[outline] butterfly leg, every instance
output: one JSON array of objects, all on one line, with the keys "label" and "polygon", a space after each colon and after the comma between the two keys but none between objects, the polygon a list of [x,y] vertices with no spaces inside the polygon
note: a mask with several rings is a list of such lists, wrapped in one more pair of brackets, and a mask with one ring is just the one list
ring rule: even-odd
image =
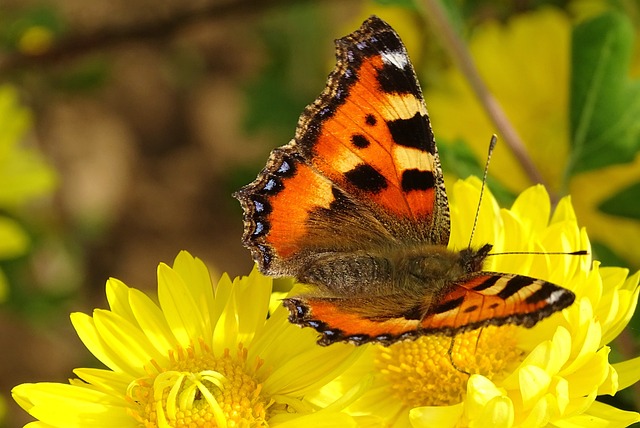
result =
[{"label": "butterfly leg", "polygon": [[456,371],[460,372],[469,376],[472,374],[464,370],[457,366],[458,365],[454,362],[452,353],[455,341],[456,336],[452,336],[451,338],[450,345],[447,352],[450,362],[452,366]]}]

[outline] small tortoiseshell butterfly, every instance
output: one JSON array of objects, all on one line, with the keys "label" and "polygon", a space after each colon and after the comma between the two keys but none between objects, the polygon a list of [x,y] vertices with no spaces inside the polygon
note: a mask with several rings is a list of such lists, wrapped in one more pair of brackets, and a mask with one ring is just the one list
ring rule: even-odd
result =
[{"label": "small tortoiseshell butterfly", "polygon": [[317,343],[324,346],[343,340],[357,345],[369,342],[386,344],[430,334],[452,335],[489,325],[516,324],[530,327],[551,314],[573,304],[574,293],[549,282],[520,275],[481,271],[483,262],[493,246],[489,243],[478,249],[448,250],[450,223],[448,202],[438,153],[422,93],[404,45],[394,30],[378,17],[371,17],[355,32],[337,41],[337,64],[319,98],[302,112],[293,141],[272,151],[265,168],[254,181],[234,194],[244,209],[244,242],[263,273],[274,276],[294,276],[301,282],[315,286],[311,294],[283,299],[292,323],[313,328],[322,334]]}]

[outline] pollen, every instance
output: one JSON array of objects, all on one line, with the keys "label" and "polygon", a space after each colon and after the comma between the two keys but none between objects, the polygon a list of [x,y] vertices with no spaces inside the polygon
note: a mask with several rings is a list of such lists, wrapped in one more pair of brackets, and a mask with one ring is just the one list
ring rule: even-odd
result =
[{"label": "pollen", "polygon": [[385,379],[393,395],[410,407],[452,405],[462,401],[466,392],[466,385],[470,374],[481,374],[494,381],[502,378],[522,360],[524,352],[516,348],[516,327],[512,326],[490,327],[459,334],[452,338],[445,336],[424,336],[414,341],[400,342],[388,347],[379,347],[375,361],[375,366]]},{"label": "pollen", "polygon": [[227,348],[221,356],[216,356],[205,346],[200,346],[198,351],[181,349],[171,355],[170,366],[164,369],[154,365],[154,373],[145,378],[138,379],[130,384],[126,395],[132,407],[132,416],[145,428],[160,427],[192,428],[201,427],[256,427],[267,426],[266,417],[268,403],[261,395],[262,384],[250,374],[260,367],[262,361],[256,361],[253,367],[247,364],[246,349],[240,345],[234,356]]}]

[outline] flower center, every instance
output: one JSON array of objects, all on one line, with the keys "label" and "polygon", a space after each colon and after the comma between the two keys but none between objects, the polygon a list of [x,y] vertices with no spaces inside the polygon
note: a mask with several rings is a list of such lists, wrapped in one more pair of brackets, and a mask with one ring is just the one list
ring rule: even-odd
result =
[{"label": "flower center", "polygon": [[392,393],[410,407],[451,405],[461,402],[466,391],[466,384],[470,374],[480,373],[493,381],[506,374],[509,367],[520,362],[524,353],[516,348],[515,333],[517,327],[512,326],[490,327],[485,328],[456,335],[453,339],[445,336],[424,336],[414,341],[399,342],[389,347],[379,347],[375,363],[376,367],[386,380]]},{"label": "flower center", "polygon": [[[266,410],[268,405],[260,394],[262,386],[254,377],[246,373],[246,350],[240,345],[236,356],[232,356],[227,348],[222,356],[215,357],[209,348],[201,344],[200,348],[204,352],[194,352],[192,347],[187,350],[181,349],[170,355],[171,367],[165,368],[155,367],[157,372],[146,378],[137,379],[129,385],[127,396],[134,404],[133,417],[145,427],[201,427],[266,426]],[[257,361],[255,371],[263,362]]]}]

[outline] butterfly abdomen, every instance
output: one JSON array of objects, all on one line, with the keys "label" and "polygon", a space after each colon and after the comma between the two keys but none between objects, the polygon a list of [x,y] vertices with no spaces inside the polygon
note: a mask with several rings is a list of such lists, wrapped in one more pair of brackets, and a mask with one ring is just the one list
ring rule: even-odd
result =
[{"label": "butterfly abdomen", "polygon": [[387,290],[393,278],[393,268],[391,260],[374,252],[359,251],[348,253],[326,253],[318,255],[313,262],[307,265],[300,273],[297,279],[301,282],[320,286],[333,295],[338,296],[358,295],[371,293],[376,294],[376,290]]}]

